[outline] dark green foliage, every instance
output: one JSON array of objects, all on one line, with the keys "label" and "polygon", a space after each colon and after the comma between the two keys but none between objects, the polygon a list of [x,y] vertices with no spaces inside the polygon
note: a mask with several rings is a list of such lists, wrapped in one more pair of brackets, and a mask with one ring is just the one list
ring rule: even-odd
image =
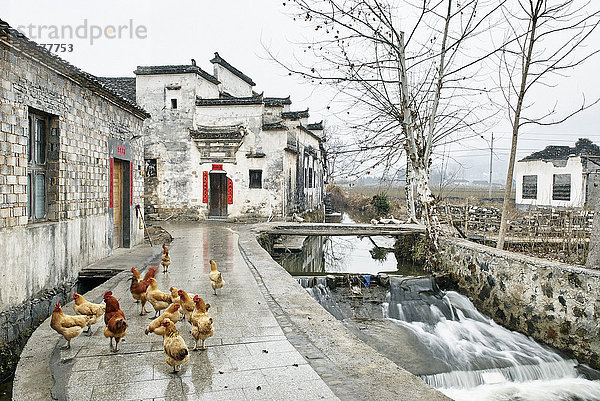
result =
[{"label": "dark green foliage", "polygon": [[387,195],[382,193],[379,194],[374,196],[373,197],[371,203],[375,208],[376,211],[379,216],[383,216],[388,214],[390,212],[391,206]]}]

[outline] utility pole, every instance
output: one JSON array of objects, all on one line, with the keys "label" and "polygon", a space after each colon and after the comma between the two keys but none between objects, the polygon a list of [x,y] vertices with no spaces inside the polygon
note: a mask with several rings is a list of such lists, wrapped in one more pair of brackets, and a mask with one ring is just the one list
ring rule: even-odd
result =
[{"label": "utility pole", "polygon": [[489,183],[488,198],[490,198],[491,200],[492,194],[492,172],[493,152],[493,146],[494,140],[493,131],[491,135],[490,153],[490,157],[489,174]]}]

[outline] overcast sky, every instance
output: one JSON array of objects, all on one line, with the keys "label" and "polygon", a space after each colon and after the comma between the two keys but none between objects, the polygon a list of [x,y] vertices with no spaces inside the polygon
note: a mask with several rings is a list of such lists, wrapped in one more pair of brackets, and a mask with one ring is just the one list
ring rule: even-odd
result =
[{"label": "overcast sky", "polygon": [[[63,43],[72,45],[72,52],[58,52],[63,58],[84,70],[98,76],[133,76],[132,71],[139,65],[188,64],[193,57],[199,66],[212,74],[212,66],[209,62],[215,51],[237,68],[252,78],[257,85],[255,90],[269,96],[291,96],[294,110],[310,109],[311,121],[332,120],[326,107],[330,102],[333,93],[293,79],[279,66],[267,58],[263,44],[289,61],[294,41],[307,34],[300,23],[292,21],[281,1],[261,0],[179,1],[169,2],[152,0],[138,1],[106,0],[95,2],[69,0],[43,1],[19,0],[0,0],[0,17],[14,27],[22,26],[26,34],[32,23],[31,38],[39,43]],[[546,127],[531,127],[520,137],[518,158],[520,158],[549,144],[572,146],[578,137],[587,137],[600,145],[600,107],[594,107],[560,126]],[[582,90],[586,90],[587,98],[599,97],[600,93],[600,79],[596,66],[600,60],[596,57],[555,88],[547,88],[537,93],[541,102],[559,94],[560,106],[580,104]],[[462,176],[469,179],[487,179],[489,159],[488,142],[480,139],[466,141],[446,149],[451,156],[463,164],[465,170]],[[503,123],[492,129],[495,139],[494,180],[501,182],[506,173],[506,164],[510,142],[510,125]],[[87,23],[87,29],[78,32],[87,32],[87,38],[50,38],[51,25],[59,27],[66,25],[75,29]],[[121,31],[121,38],[108,38],[105,34],[91,43],[92,25],[104,30],[111,26],[127,25]],[[600,34],[596,36],[594,44],[600,43]],[[118,32],[109,31],[109,36],[117,36]],[[130,35],[130,26],[138,33]],[[490,131],[486,136],[489,141]]]}]

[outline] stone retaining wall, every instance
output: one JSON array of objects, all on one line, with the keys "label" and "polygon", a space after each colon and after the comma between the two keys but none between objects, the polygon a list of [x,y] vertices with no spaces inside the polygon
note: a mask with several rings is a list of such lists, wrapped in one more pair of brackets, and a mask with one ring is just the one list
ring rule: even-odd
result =
[{"label": "stone retaining wall", "polygon": [[587,269],[513,253],[458,239],[440,239],[442,254],[440,262],[435,269],[437,273],[447,273],[463,293],[471,297],[477,309],[489,315],[498,323],[510,329],[518,331],[559,349],[573,354],[581,362],[586,363],[595,368],[600,368],[599,356],[600,352],[600,301],[598,297],[600,290],[600,271]]}]

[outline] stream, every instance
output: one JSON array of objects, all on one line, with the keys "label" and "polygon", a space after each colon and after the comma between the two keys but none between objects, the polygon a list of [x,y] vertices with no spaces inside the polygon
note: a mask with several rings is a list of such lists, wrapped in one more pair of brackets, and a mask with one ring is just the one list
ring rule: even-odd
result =
[{"label": "stream", "polygon": [[[416,375],[454,400],[498,400],[567,401],[600,400],[600,381],[587,378],[600,378],[597,372],[520,333],[505,329],[477,310],[468,298],[454,291],[444,291],[438,288],[433,278],[416,266],[398,264],[392,252],[382,255],[381,248],[374,251],[375,243],[383,248],[388,247],[381,238],[374,241],[365,237],[327,237],[315,236],[306,238],[302,251],[273,255],[296,278],[311,296],[362,340],[400,366]],[[351,291],[353,286],[350,281],[347,286],[339,285],[333,290],[327,285],[325,274],[347,273],[357,275],[376,274],[386,271],[390,278],[389,286],[363,287],[360,296]]]}]

